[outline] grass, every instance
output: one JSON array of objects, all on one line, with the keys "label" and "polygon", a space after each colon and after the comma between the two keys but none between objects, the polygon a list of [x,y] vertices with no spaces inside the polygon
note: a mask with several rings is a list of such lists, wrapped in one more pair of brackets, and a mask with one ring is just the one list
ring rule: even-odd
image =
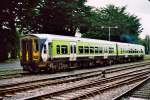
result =
[{"label": "grass", "polygon": [[144,60],[150,60],[150,55],[145,55]]}]

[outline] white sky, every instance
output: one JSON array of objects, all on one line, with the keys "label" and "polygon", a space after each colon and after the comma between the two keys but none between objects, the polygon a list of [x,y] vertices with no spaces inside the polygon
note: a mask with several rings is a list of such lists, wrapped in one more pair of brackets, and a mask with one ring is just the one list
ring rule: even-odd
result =
[{"label": "white sky", "polygon": [[117,6],[126,6],[127,8],[127,10],[126,11],[137,16],[141,19],[140,22],[141,23],[143,28],[144,28],[142,33],[140,35],[141,38],[144,38],[146,34],[150,35],[150,1],[146,0],[87,0],[87,3],[86,4],[91,6],[98,7],[96,8],[104,7],[109,4],[113,4]]}]

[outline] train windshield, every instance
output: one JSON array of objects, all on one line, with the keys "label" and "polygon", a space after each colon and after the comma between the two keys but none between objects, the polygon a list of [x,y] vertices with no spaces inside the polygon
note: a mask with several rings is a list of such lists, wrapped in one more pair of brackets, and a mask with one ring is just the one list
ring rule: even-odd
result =
[{"label": "train windshield", "polygon": [[34,39],[33,42],[33,51],[35,51],[35,52],[39,51],[39,46],[38,39]]}]

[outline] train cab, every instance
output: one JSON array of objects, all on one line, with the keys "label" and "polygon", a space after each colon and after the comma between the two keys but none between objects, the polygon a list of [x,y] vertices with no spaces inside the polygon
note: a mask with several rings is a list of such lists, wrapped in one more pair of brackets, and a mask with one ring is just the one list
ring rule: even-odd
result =
[{"label": "train cab", "polygon": [[20,39],[20,49],[21,47],[20,52],[20,60],[22,67],[23,65],[23,70],[30,70],[32,71],[36,69],[36,65],[41,61],[41,54],[42,50],[44,47],[44,43],[46,40],[47,39],[43,40],[45,39],[39,39],[38,37],[30,35],[26,36],[25,36]]}]

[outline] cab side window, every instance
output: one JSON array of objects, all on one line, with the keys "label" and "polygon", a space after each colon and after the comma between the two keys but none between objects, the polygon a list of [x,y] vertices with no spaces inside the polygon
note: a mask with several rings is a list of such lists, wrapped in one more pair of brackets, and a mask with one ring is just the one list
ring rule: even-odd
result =
[{"label": "cab side window", "polygon": [[56,46],[57,54],[60,54],[60,45],[58,45]]},{"label": "cab side window", "polygon": [[44,45],[44,53],[48,53],[46,51],[46,45]]}]

